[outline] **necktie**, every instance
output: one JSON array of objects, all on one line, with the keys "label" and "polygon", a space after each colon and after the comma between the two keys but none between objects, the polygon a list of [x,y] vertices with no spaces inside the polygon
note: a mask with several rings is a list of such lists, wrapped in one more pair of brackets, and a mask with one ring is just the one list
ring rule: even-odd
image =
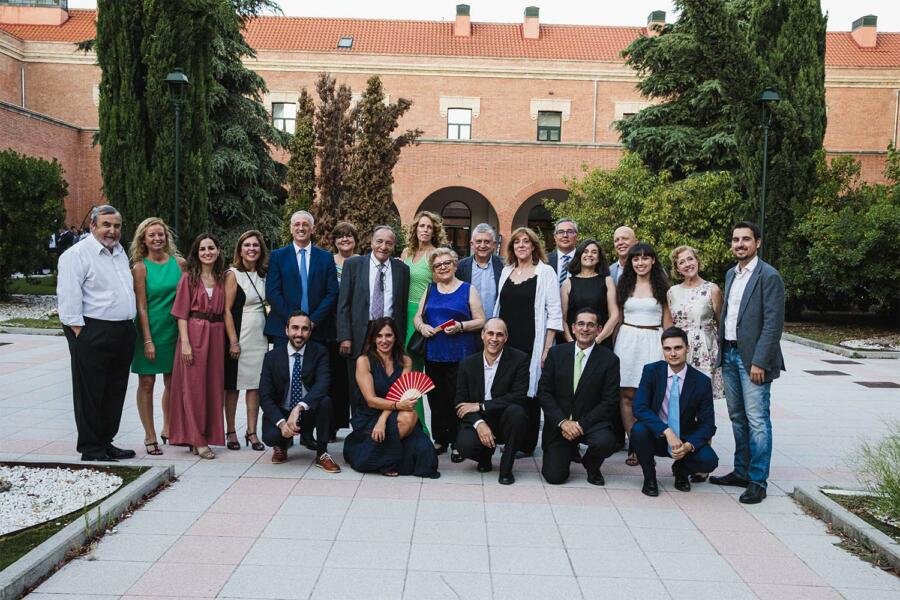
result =
[{"label": "necktie", "polygon": [[302,401],[303,396],[303,392],[301,376],[303,356],[300,352],[295,352],[293,355],[295,359],[292,371],[290,391],[290,408],[292,409]]},{"label": "necktie", "polygon": [[308,286],[308,274],[305,257],[306,253],[306,249],[304,248],[299,250],[300,260],[300,269],[301,293],[301,310],[309,314]]},{"label": "necktie", "polygon": [[560,287],[566,279],[568,275],[567,268],[572,257],[566,255],[560,256],[559,279],[558,284],[559,282]]},{"label": "necktie", "polygon": [[573,394],[577,389],[579,383],[583,368],[583,362],[585,354],[583,350],[579,349],[576,353],[574,370],[573,383]]},{"label": "necktie", "polygon": [[[672,383],[669,392],[668,417],[668,425],[680,440],[680,395],[679,376],[675,373],[672,378]],[[668,451],[671,455],[671,446]]]},{"label": "necktie", "polygon": [[384,316],[385,273],[386,267],[384,263],[377,265],[377,271],[375,281],[375,290],[374,288],[371,304],[370,317],[372,320],[380,318]]}]

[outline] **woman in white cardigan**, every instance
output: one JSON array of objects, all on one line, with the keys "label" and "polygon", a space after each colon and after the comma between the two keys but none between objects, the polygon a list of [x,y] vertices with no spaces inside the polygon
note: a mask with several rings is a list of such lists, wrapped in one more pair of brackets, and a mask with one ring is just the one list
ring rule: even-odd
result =
[{"label": "woman in white cardigan", "polygon": [[558,279],[555,270],[546,263],[546,255],[541,241],[531,228],[521,227],[512,232],[506,250],[506,265],[501,274],[493,315],[502,318],[507,323],[509,334],[507,344],[530,355],[529,386],[526,410],[529,418],[529,428],[521,450],[527,455],[532,455],[537,444],[540,421],[540,406],[535,396],[544,360],[555,339],[556,332],[563,330]]}]

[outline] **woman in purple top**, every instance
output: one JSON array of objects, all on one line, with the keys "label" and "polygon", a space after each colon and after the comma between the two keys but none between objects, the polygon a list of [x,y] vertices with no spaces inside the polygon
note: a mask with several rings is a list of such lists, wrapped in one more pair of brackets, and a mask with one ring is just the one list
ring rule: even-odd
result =
[{"label": "woman in purple top", "polygon": [[[436,388],[427,396],[431,413],[431,432],[435,441],[435,449],[439,454],[445,452],[456,436],[458,420],[455,413],[454,394],[459,360],[475,352],[475,332],[483,326],[485,319],[480,297],[473,286],[456,278],[455,274],[458,261],[458,255],[450,248],[438,248],[428,258],[434,282],[429,285],[414,317],[414,326],[426,339],[425,371],[434,382]],[[463,459],[454,451],[451,457],[455,463]],[[453,320],[450,326],[439,329],[440,325]]]}]

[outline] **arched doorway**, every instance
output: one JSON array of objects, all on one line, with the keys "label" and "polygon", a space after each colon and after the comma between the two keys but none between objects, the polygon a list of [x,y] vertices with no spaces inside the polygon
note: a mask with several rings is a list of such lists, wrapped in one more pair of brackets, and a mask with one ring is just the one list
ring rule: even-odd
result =
[{"label": "arched doorway", "polygon": [[523,226],[531,227],[543,240],[548,253],[555,249],[555,243],[553,235],[553,218],[549,211],[542,202],[546,199],[561,201],[568,199],[568,191],[561,189],[548,189],[536,193],[529,197],[518,209],[513,219],[513,229]]},{"label": "arched doorway", "polygon": [[469,243],[472,229],[479,223],[486,222],[496,228],[498,227],[498,217],[488,199],[478,192],[470,188],[456,186],[443,188],[432,193],[424,200],[417,210],[428,210],[441,215],[450,246],[458,253],[461,258],[469,255],[470,251]]}]

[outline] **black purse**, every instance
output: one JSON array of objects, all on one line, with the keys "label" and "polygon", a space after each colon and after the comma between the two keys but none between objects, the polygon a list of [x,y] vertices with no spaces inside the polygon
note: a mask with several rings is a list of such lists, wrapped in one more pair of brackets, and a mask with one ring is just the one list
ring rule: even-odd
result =
[{"label": "black purse", "polygon": [[[421,356],[425,356],[426,350],[427,340],[416,328],[408,341],[406,348],[408,353]],[[426,322],[426,310],[427,302],[430,292],[431,284],[429,284],[423,302],[422,320]]]}]

